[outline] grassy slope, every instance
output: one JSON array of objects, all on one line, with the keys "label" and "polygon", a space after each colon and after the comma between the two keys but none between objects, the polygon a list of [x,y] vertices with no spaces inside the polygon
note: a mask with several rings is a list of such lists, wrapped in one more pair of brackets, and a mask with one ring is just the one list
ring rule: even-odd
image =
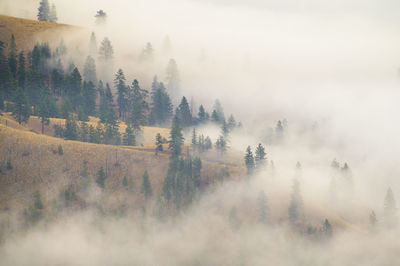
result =
[{"label": "grassy slope", "polygon": [[18,18],[2,15],[0,15],[0,41],[4,42],[7,46],[13,33],[15,36],[18,49],[22,49],[24,50],[32,48],[35,43],[39,41],[43,41],[52,42],[54,41],[58,43],[63,34],[70,31],[75,31],[79,29],[78,27],[62,24],[47,22],[26,19]]}]

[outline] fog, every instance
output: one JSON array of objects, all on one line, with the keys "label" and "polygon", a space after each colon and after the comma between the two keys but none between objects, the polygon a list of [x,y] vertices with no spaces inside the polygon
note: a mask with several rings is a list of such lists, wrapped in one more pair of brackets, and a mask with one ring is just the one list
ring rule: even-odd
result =
[{"label": "fog", "polygon": [[[227,117],[231,113],[244,124],[243,130],[233,133],[229,145],[231,150],[243,153],[248,145],[266,144],[267,158],[275,163],[274,174],[269,167],[248,182],[242,177],[232,177],[235,181],[227,182],[208,192],[185,213],[165,222],[135,214],[119,219],[101,217],[94,211],[75,213],[71,217],[18,234],[4,243],[0,253],[3,265],[126,265],[354,265],[398,265],[399,230],[370,232],[368,222],[370,211],[374,209],[380,222],[383,212],[383,202],[387,188],[392,187],[396,199],[400,198],[398,151],[400,147],[398,117],[399,112],[400,20],[396,11],[399,7],[398,1],[320,1],[314,0],[292,1],[192,0],[107,1],[53,0],[57,7],[59,22],[83,27],[85,34],[65,37],[68,49],[86,54],[91,30],[96,33],[98,45],[104,36],[110,39],[114,48],[114,74],[119,67],[125,71],[129,84],[135,77],[148,90],[155,74],[163,82],[169,58],[175,58],[180,73],[182,94],[193,100],[196,111],[201,103],[210,112],[215,99],[220,99]],[[298,160],[301,164],[301,188],[308,223],[319,227],[326,217],[333,225],[334,235],[331,241],[317,244],[303,236],[296,237],[286,221],[292,181],[296,174],[295,166]],[[334,157],[342,164],[349,163],[354,180],[354,196],[350,199],[342,199],[333,207],[329,201],[330,165]],[[0,4],[0,13],[34,19],[39,1],[3,0]],[[273,225],[265,229],[254,221],[254,204],[260,190],[266,190]],[[288,126],[283,143],[268,145],[268,128],[275,128],[276,122],[287,118]],[[148,41],[155,50],[153,62],[140,62],[139,56]],[[234,231],[230,226],[229,213],[233,206],[237,207],[239,217],[244,225]],[[101,8],[109,15],[105,27],[95,26],[94,14]],[[219,128],[203,127],[198,131],[217,139]],[[166,35],[171,41],[171,50],[167,51],[165,45]]]}]

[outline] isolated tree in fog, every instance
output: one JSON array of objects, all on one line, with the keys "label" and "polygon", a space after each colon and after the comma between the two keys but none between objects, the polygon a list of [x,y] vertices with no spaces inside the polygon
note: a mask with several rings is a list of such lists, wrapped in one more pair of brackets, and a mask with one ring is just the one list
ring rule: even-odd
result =
[{"label": "isolated tree in fog", "polygon": [[266,155],[265,148],[259,143],[256,149],[255,154],[255,162],[257,169],[261,169],[265,166],[266,162]]},{"label": "isolated tree in fog", "polygon": [[[216,151],[217,150],[220,154],[221,156],[225,154],[227,149],[227,143],[225,139],[222,135],[220,135],[215,144]],[[206,140],[207,142],[207,139]]]},{"label": "isolated tree in fog", "polygon": [[104,171],[103,167],[102,167],[98,170],[96,182],[99,187],[103,189],[105,188],[105,182],[107,177],[105,172]]},{"label": "isolated tree in fog", "polygon": [[282,140],[283,137],[284,129],[281,121],[279,120],[277,123],[275,130],[276,139],[278,142]]},{"label": "isolated tree in fog", "polygon": [[245,159],[245,163],[247,170],[247,174],[249,175],[253,174],[255,166],[255,162],[253,154],[249,145],[246,150],[246,153],[244,159]]},{"label": "isolated tree in fog", "polygon": [[160,133],[157,133],[156,138],[155,144],[156,146],[156,154],[159,154],[157,153],[163,151],[163,144],[162,146],[163,142],[162,137]]},{"label": "isolated tree in fog", "polygon": [[221,104],[219,100],[217,99],[216,99],[213,107],[213,111],[211,116],[211,120],[215,123],[220,124],[224,122],[225,121],[225,117],[223,109]]},{"label": "isolated tree in fog", "polygon": [[198,146],[197,135],[196,130],[197,129],[193,128],[192,133],[192,151],[196,151]]},{"label": "isolated tree in fog", "polygon": [[300,190],[300,184],[298,180],[294,179],[293,183],[291,199],[290,198],[290,203],[288,211],[289,215],[289,221],[293,224],[303,219],[303,202]]},{"label": "isolated tree in fog", "polygon": [[185,96],[183,96],[181,102],[178,107],[176,111],[176,113],[178,116],[180,120],[182,127],[188,127],[192,125],[192,117],[189,105]]},{"label": "isolated tree in fog", "polygon": [[369,216],[369,223],[372,230],[374,230],[374,229],[377,225],[378,222],[376,214],[374,211],[371,211],[370,215]]},{"label": "isolated tree in fog", "polygon": [[12,99],[13,100],[12,109],[12,114],[19,124],[23,122],[27,122],[29,118],[31,113],[31,109],[26,95],[22,89],[18,88],[14,91]]},{"label": "isolated tree in fog", "polygon": [[322,226],[320,230],[320,236],[323,238],[328,239],[332,237],[332,227],[328,220],[329,219],[325,219],[325,221],[324,221]]},{"label": "isolated tree in fog", "polygon": [[146,170],[143,175],[143,182],[141,187],[141,191],[144,195],[146,199],[146,200],[150,198],[151,197],[153,192],[152,191],[151,182],[150,184],[149,176],[147,170]]},{"label": "isolated tree in fog", "polygon": [[49,13],[49,21],[52,22],[57,22],[58,19],[57,14],[56,7],[54,3],[51,6]]},{"label": "isolated tree in fog", "polygon": [[49,21],[50,9],[50,8],[48,0],[42,0],[39,5],[37,17],[39,21]]},{"label": "isolated tree in fog", "polygon": [[148,42],[142,52],[139,59],[142,61],[145,61],[152,62],[154,58],[154,50],[150,42]]},{"label": "isolated tree in fog", "polygon": [[385,224],[388,228],[392,228],[396,226],[397,224],[397,213],[396,215],[397,210],[395,198],[391,188],[388,188],[384,201],[384,216],[383,216]]},{"label": "isolated tree in fog", "polygon": [[94,57],[88,56],[86,59],[84,66],[83,72],[83,76],[85,81],[91,81],[95,86],[97,83],[97,79],[95,62],[93,58]]},{"label": "isolated tree in fog", "polygon": [[260,191],[257,201],[258,221],[263,224],[266,225],[269,223],[269,209],[266,195],[264,191]]},{"label": "isolated tree in fog", "polygon": [[114,51],[110,41],[106,36],[101,43],[99,51],[99,59],[104,62],[107,62],[113,59]]},{"label": "isolated tree in fog", "polygon": [[231,132],[237,125],[236,121],[233,115],[231,114],[229,118],[228,119],[228,127]]},{"label": "isolated tree in fog", "polygon": [[96,22],[97,25],[101,25],[105,24],[107,18],[107,14],[102,10],[98,10],[95,16]]},{"label": "isolated tree in fog", "polygon": [[166,73],[166,77],[167,87],[173,97],[177,97],[179,95],[180,91],[180,78],[178,68],[175,60],[174,59],[170,59],[167,66]]},{"label": "isolated tree in fog", "polygon": [[203,106],[204,105],[200,105],[198,115],[198,119],[199,123],[205,123],[208,119],[208,115],[205,110]]},{"label": "isolated tree in fog", "polygon": [[178,157],[181,153],[181,151],[184,139],[182,133],[182,127],[181,129],[180,121],[177,115],[176,114],[173,120],[172,127],[170,133],[169,148],[172,152],[172,156],[174,157]]}]

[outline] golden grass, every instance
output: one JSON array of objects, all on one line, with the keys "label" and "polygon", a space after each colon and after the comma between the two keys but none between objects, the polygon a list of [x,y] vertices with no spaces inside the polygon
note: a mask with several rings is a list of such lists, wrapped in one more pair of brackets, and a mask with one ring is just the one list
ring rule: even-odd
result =
[{"label": "golden grass", "polygon": [[39,41],[45,41],[51,43],[55,42],[59,43],[61,36],[67,32],[75,31],[80,29],[79,27],[49,22],[39,21],[0,15],[0,41],[4,42],[7,45],[9,42],[12,34],[14,34],[16,40],[17,48],[20,50],[26,50],[30,49]]}]

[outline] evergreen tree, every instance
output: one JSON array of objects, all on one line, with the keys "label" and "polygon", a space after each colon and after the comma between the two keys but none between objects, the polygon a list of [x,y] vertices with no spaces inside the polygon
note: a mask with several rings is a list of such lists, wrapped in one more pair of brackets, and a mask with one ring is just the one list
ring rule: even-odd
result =
[{"label": "evergreen tree", "polygon": [[14,34],[12,34],[9,46],[9,56],[8,58],[9,68],[11,75],[12,79],[16,84],[17,76],[17,53],[18,53],[16,44]]},{"label": "evergreen tree", "polygon": [[155,144],[156,146],[156,154],[159,154],[157,153],[163,151],[163,144],[162,146],[163,142],[162,137],[160,133],[157,133],[156,138]]},{"label": "evergreen tree", "polygon": [[10,93],[9,88],[8,88],[11,77],[10,72],[9,65],[3,49],[4,47],[4,43],[0,41],[0,91],[2,91],[4,96],[7,98],[11,97],[10,96]]},{"label": "evergreen tree", "polygon": [[269,222],[269,209],[266,195],[264,191],[260,191],[257,201],[258,207],[258,218],[259,222],[265,225],[267,225]]},{"label": "evergreen tree", "polygon": [[195,188],[199,189],[200,187],[200,178],[201,174],[202,162],[200,158],[195,158],[193,161],[193,183]]},{"label": "evergreen tree", "polygon": [[172,153],[172,157],[178,157],[181,153],[181,151],[184,139],[182,133],[182,129],[180,125],[180,121],[177,115],[176,114],[173,120],[172,127],[170,132],[169,149],[171,149]]},{"label": "evergreen tree", "polygon": [[371,211],[369,218],[369,223],[372,231],[373,230],[376,228],[378,221],[376,215],[377,214],[373,211]]},{"label": "evergreen tree", "polygon": [[212,144],[211,139],[208,135],[205,139],[204,144],[205,150],[213,149],[212,148]]},{"label": "evergreen tree", "polygon": [[187,98],[183,96],[183,97],[179,106],[176,112],[181,122],[181,124],[184,128],[192,125],[192,117],[189,105],[186,99]]},{"label": "evergreen tree", "polygon": [[200,105],[198,115],[198,119],[199,123],[203,123],[207,122],[208,118],[207,116],[208,116],[203,106],[204,105]]},{"label": "evergreen tree", "polygon": [[72,105],[69,99],[68,98],[64,98],[61,105],[61,117],[65,119],[67,119],[72,111],[73,111]]},{"label": "evergreen tree", "polygon": [[75,119],[71,113],[66,120],[65,127],[64,137],[69,140],[77,140],[78,138],[78,127],[76,122]]},{"label": "evergreen tree", "polygon": [[230,131],[232,130],[237,126],[236,121],[233,115],[231,114],[229,118],[228,119],[228,127]]},{"label": "evergreen tree", "polygon": [[397,224],[397,212],[396,201],[394,197],[394,195],[391,188],[388,188],[384,201],[384,216],[383,216],[385,224],[388,228],[392,228],[396,226]]},{"label": "evergreen tree", "polygon": [[96,24],[98,25],[102,25],[106,23],[107,15],[103,10],[98,10],[95,16],[96,20]]},{"label": "evergreen tree", "polygon": [[26,95],[22,89],[21,88],[17,88],[13,94],[12,101],[13,99],[12,110],[12,114],[19,124],[23,122],[27,122],[29,118],[31,113],[31,109],[27,99]]},{"label": "evergreen tree", "polygon": [[129,146],[135,146],[136,144],[136,139],[133,128],[129,126],[125,129],[125,132],[123,140],[123,144]]},{"label": "evergreen tree", "polygon": [[[226,153],[227,147],[227,143],[225,139],[222,135],[220,135],[215,144],[216,149],[220,154],[222,156]],[[206,140],[207,142],[207,137]]]},{"label": "evergreen tree", "polygon": [[130,121],[132,125],[135,129],[139,129],[142,124],[143,126],[146,122],[146,113],[148,110],[148,104],[146,100],[148,92],[148,91],[140,88],[139,83],[136,79],[135,79],[132,84],[132,89],[130,97],[131,111],[130,117]]},{"label": "evergreen tree", "polygon": [[217,98],[214,104],[212,115],[212,121],[218,124],[220,124],[225,121],[225,117],[223,109],[221,104],[219,100]]},{"label": "evergreen tree", "polygon": [[229,136],[230,130],[228,125],[225,120],[223,120],[221,126],[221,133],[224,138],[228,141],[229,141]]},{"label": "evergreen tree", "polygon": [[97,55],[97,41],[96,36],[94,32],[92,32],[90,37],[89,48],[89,56],[93,58]]},{"label": "evergreen tree", "polygon": [[320,236],[325,239],[328,239],[332,237],[332,227],[328,220],[329,219],[325,219],[325,220],[320,231]]},{"label": "evergreen tree", "polygon": [[37,16],[39,21],[49,21],[50,9],[49,3],[48,0],[41,0],[40,5],[38,9],[38,13]]},{"label": "evergreen tree", "polygon": [[99,59],[104,62],[105,62],[109,61],[113,59],[114,51],[110,40],[107,37],[102,40],[99,51]]},{"label": "evergreen tree", "polygon": [[58,19],[57,14],[56,7],[54,3],[51,6],[49,13],[49,21],[52,22],[57,22]]},{"label": "evergreen tree", "polygon": [[40,99],[41,97],[40,103],[38,107],[38,115],[40,119],[41,123],[41,126],[42,134],[44,134],[44,127],[45,125],[49,125],[50,121],[49,118],[52,116],[56,116],[56,110],[57,112],[55,101],[53,97],[51,97],[50,92],[46,89],[42,89]]},{"label": "evergreen tree", "polygon": [[147,170],[146,170],[143,175],[143,181],[141,189],[141,191],[144,195],[146,200],[147,200],[151,197],[153,192],[152,191],[151,182],[150,184],[149,176]]},{"label": "evergreen tree", "polygon": [[[17,70],[18,76],[18,86],[23,89],[25,89],[26,78],[25,61],[24,53],[22,51],[19,53],[18,60],[18,72]],[[1,85],[0,87],[1,89]]]},{"label": "evergreen tree", "polygon": [[289,208],[288,211],[289,215],[289,219],[292,224],[294,224],[303,218],[303,202],[302,197],[300,191],[300,184],[298,180],[294,178],[292,192]]},{"label": "evergreen tree", "polygon": [[153,124],[162,125],[166,123],[168,119],[172,116],[172,106],[170,98],[163,84],[158,82],[156,75],[153,80],[152,86],[151,97],[152,103],[150,117],[150,123]]},{"label": "evergreen tree", "polygon": [[175,98],[179,95],[180,91],[180,78],[178,68],[175,60],[174,59],[170,59],[166,70],[166,75],[167,87],[170,92],[174,99]]},{"label": "evergreen tree", "polygon": [[83,84],[82,96],[83,100],[83,108],[84,112],[88,115],[94,116],[95,115],[96,105],[97,92],[95,88],[95,87],[91,81],[87,82],[85,81]]},{"label": "evergreen tree", "polygon": [[154,58],[154,50],[151,44],[151,43],[148,42],[142,52],[139,58],[141,62],[142,61],[152,62]]},{"label": "evergreen tree", "polygon": [[96,182],[100,188],[104,189],[105,187],[105,182],[107,177],[105,172],[104,171],[103,167],[102,167],[98,170]]},{"label": "evergreen tree", "polygon": [[119,109],[119,118],[125,119],[127,110],[128,108],[128,88],[126,85],[126,79],[122,69],[119,69],[116,74],[115,77],[114,81],[114,85],[117,91],[118,96],[117,101]]},{"label": "evergreen tree", "polygon": [[255,166],[255,163],[253,154],[249,145],[246,150],[246,154],[244,158],[245,160],[245,164],[247,169],[247,173],[249,176],[253,174]]},{"label": "evergreen tree", "polygon": [[85,81],[89,82],[89,81],[93,83],[95,86],[97,83],[96,68],[94,59],[90,56],[89,55],[86,59],[84,66],[83,75]]},{"label": "evergreen tree", "polygon": [[260,142],[256,149],[255,154],[255,161],[257,169],[263,169],[261,168],[265,167],[266,161],[266,154],[265,149]]},{"label": "evergreen tree", "polygon": [[82,83],[82,79],[79,70],[75,67],[70,75],[67,76],[67,81],[66,79],[67,87],[67,95],[69,98],[71,103],[74,110],[77,110],[77,107],[81,105],[82,101],[81,102]]},{"label": "evergreen tree", "polygon": [[284,129],[282,125],[282,122],[279,120],[277,123],[275,130],[276,138],[276,139],[278,142],[282,140],[284,131]]},{"label": "evergreen tree", "polygon": [[197,137],[196,129],[194,128],[193,127],[192,136],[192,151],[196,152],[194,151],[196,151],[198,146]]}]

